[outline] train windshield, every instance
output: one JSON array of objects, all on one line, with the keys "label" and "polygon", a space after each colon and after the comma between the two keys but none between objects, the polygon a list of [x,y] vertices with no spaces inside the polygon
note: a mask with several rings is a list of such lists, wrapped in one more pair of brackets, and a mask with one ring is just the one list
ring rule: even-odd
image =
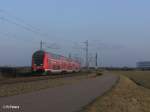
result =
[{"label": "train windshield", "polygon": [[41,66],[43,63],[44,55],[44,51],[38,51],[34,53],[33,56],[33,60],[35,65],[37,66]]}]

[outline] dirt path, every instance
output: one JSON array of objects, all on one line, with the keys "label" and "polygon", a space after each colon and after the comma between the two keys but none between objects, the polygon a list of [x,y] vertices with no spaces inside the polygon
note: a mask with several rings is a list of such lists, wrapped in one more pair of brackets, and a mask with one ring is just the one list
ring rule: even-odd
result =
[{"label": "dirt path", "polygon": [[0,98],[0,108],[2,112],[5,111],[10,111],[21,112],[19,111],[28,112],[74,112],[80,110],[81,108],[89,103],[99,96],[103,94],[107,91],[114,85],[118,78],[117,76],[111,75],[103,75],[103,76],[95,78],[88,79],[82,80],[75,84],[71,85],[67,85],[59,87],[47,89],[48,90],[44,90],[37,92],[31,93],[15,96],[3,98]]}]

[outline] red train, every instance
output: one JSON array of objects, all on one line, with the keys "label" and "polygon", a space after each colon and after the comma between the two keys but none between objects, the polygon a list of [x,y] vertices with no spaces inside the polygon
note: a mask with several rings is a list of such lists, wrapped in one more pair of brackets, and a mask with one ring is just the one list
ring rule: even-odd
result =
[{"label": "red train", "polygon": [[67,58],[63,56],[47,52],[42,50],[39,50],[35,52],[32,57],[32,69],[33,71],[37,71],[48,72],[53,73],[68,72],[78,72],[80,69],[80,63],[76,61],[69,58]]}]

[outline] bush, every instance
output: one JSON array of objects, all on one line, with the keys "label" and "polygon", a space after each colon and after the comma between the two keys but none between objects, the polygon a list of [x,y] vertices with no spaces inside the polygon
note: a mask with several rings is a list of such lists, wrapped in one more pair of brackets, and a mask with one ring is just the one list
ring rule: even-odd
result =
[{"label": "bush", "polygon": [[96,74],[98,76],[100,76],[104,74],[100,71],[97,71]]},{"label": "bush", "polygon": [[0,72],[1,76],[6,77],[11,77],[24,76],[29,75],[29,72],[31,75],[30,71],[31,73],[31,68],[29,67],[0,67]]}]

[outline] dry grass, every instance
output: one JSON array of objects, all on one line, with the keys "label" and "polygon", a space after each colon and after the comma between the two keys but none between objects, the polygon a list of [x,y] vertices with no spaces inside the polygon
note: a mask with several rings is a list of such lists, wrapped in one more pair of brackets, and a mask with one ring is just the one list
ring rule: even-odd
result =
[{"label": "dry grass", "polygon": [[150,71],[113,71],[112,73],[120,75],[124,75],[128,77],[134,81],[138,84],[145,87],[150,89]]},{"label": "dry grass", "polygon": [[85,108],[86,109],[82,111],[85,112],[150,112],[150,90],[137,85],[126,77],[122,76],[119,77],[121,77],[119,82],[111,91],[107,93],[103,96],[99,98],[94,102]]},{"label": "dry grass", "polygon": [[69,84],[76,83],[80,80],[82,80],[88,78],[94,77],[97,75],[93,74],[88,74],[90,75],[84,75],[73,77],[60,78],[56,79],[52,79],[37,81],[30,82],[24,83],[11,84],[5,85],[1,85],[0,88],[0,97],[9,96],[16,95],[20,94],[25,93],[36,91],[38,91],[42,89],[50,88],[60,86]]}]

